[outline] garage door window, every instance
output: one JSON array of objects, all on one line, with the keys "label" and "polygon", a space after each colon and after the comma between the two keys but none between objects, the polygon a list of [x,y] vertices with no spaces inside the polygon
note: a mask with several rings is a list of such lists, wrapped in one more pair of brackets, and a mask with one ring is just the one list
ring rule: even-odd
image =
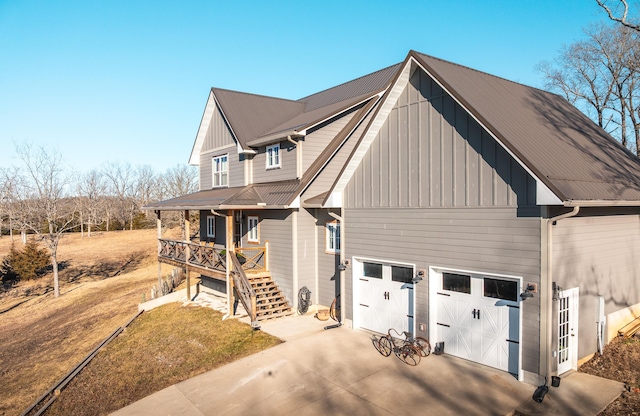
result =
[{"label": "garage door window", "polygon": [[484,296],[499,299],[513,301],[517,301],[518,290],[517,289],[517,282],[513,281],[498,279],[493,279],[485,277],[484,279]]},{"label": "garage door window", "polygon": [[396,282],[405,283],[412,283],[413,275],[413,269],[411,268],[399,266],[391,266],[392,277],[392,281]]},{"label": "garage door window", "polygon": [[469,294],[471,293],[471,277],[468,275],[463,275],[452,273],[446,273],[446,272],[442,274],[443,283],[441,287],[445,290]]},{"label": "garage door window", "polygon": [[380,279],[382,279],[383,275],[382,268],[382,264],[364,262],[363,265],[363,272],[364,276],[369,277]]}]

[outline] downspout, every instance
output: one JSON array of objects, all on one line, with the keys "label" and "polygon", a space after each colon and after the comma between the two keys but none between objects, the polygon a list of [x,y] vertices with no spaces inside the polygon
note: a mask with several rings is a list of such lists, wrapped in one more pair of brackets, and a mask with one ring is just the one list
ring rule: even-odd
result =
[{"label": "downspout", "polygon": [[294,209],[292,212],[292,237],[292,278],[293,282],[292,286],[293,291],[292,295],[294,307],[297,311],[299,305],[298,302],[299,278],[299,273],[298,266],[299,268],[298,257],[299,256],[298,249],[298,210]]},{"label": "downspout", "polygon": [[301,144],[291,138],[291,134],[287,136],[287,141],[288,141],[296,146],[296,177],[297,179],[301,178],[301,164],[302,166],[301,160],[302,154],[301,149]]},{"label": "downspout", "polygon": [[557,222],[564,219],[576,216],[580,210],[580,206],[574,206],[572,211],[553,217],[547,219],[547,285],[546,289],[547,323],[547,358],[546,381],[550,380],[553,372],[552,367],[552,356],[551,352],[553,349],[553,268],[552,270],[553,261],[552,257],[553,251],[553,235],[552,231]]},{"label": "downspout", "polygon": [[[229,247],[226,246],[229,240],[228,236],[229,232],[227,225],[229,223],[227,214],[223,214],[211,209],[211,214],[225,218],[225,225],[226,241],[225,245],[226,261],[227,266],[225,267],[226,275],[226,285],[227,299],[228,305],[232,305],[233,302],[232,299],[233,294],[232,293],[233,289],[230,283],[230,276],[229,265],[231,264],[230,259],[230,252]],[[228,307],[227,312],[222,318],[223,321],[229,318],[232,314],[232,307]]]},{"label": "downspout", "polygon": [[[343,325],[345,319],[346,313],[346,283],[345,278],[346,274],[346,270],[341,270],[344,268],[340,268],[340,321],[338,325]],[[334,213],[329,211],[328,214],[335,219],[340,223],[340,265],[344,265],[345,257],[345,242],[344,238],[345,234],[344,218]]]}]

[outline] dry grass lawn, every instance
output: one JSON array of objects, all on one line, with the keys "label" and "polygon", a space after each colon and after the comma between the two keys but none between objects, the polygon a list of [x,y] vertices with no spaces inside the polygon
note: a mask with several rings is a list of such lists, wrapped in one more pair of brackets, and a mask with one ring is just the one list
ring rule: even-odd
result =
[{"label": "dry grass lawn", "polygon": [[66,416],[105,415],[169,386],[239,358],[278,344],[279,340],[261,331],[255,331],[248,325],[235,320],[222,321],[222,314],[212,309],[198,306],[183,306],[179,303],[171,303],[145,313],[136,319],[127,330],[101,351],[95,358],[67,387],[45,414]]},{"label": "dry grass lawn", "polygon": [[[0,377],[2,384],[0,415],[19,414],[64,375],[96,346],[117,328],[125,324],[137,311],[137,306],[157,280],[156,244],[156,230],[124,231],[95,234],[90,238],[75,234],[66,236],[60,241],[59,258],[65,267],[61,272],[61,295],[57,300],[53,297],[50,274],[34,282],[27,282],[0,294]],[[4,236],[0,238],[0,259],[8,253],[11,243],[10,237]],[[14,244],[21,244],[17,238]]]}]

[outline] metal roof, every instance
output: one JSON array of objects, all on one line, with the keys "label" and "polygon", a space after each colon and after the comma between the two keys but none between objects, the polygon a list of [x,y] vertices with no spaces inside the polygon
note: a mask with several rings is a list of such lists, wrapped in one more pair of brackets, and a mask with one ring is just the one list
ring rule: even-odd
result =
[{"label": "metal roof", "polygon": [[211,90],[223,113],[241,146],[244,148],[264,144],[260,138],[271,137],[274,141],[283,137],[295,130],[302,130],[342,112],[384,90],[400,65],[397,64],[323,91],[303,98],[296,101],[246,93],[217,88]]},{"label": "metal roof", "polygon": [[640,160],[561,96],[510,81],[469,68],[416,52],[409,53],[473,115],[531,170],[562,200],[598,200],[603,201],[630,200],[640,200]]},{"label": "metal roof", "polygon": [[400,63],[388,67],[358,78],[320,92],[302,98],[296,101],[305,103],[305,112],[307,112],[333,104],[341,102],[382,90],[387,86],[402,64]]},{"label": "metal roof", "polygon": [[201,191],[163,201],[152,203],[141,208],[148,210],[175,210],[198,209],[211,209],[218,206],[227,199],[245,188],[243,187],[234,187],[232,188],[219,188]]},{"label": "metal roof", "polygon": [[262,134],[275,125],[283,123],[304,111],[304,104],[294,101],[227,90],[212,88],[213,93],[223,113],[241,146],[247,147],[246,143]]},{"label": "metal roof", "polygon": [[299,194],[300,180],[288,180],[276,182],[253,184],[242,187],[222,188],[201,191],[164,201],[149,204],[141,208],[147,210],[159,210],[163,211],[180,210],[238,209],[281,209],[289,206]]}]

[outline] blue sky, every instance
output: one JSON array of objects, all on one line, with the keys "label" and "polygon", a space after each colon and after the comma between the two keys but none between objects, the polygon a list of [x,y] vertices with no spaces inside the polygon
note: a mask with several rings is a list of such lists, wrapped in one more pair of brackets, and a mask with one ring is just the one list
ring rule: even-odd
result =
[{"label": "blue sky", "polygon": [[447,0],[389,1],[187,1],[59,1],[0,0],[0,166],[18,165],[14,143],[30,142],[36,146],[50,146],[60,151],[69,167],[84,172],[111,162],[149,165],[158,171],[187,162],[211,86],[292,99],[299,98],[402,61],[411,49],[539,88],[543,83],[534,66],[541,61],[554,59],[562,46],[583,38],[583,27],[606,19],[594,0],[478,1]]}]

